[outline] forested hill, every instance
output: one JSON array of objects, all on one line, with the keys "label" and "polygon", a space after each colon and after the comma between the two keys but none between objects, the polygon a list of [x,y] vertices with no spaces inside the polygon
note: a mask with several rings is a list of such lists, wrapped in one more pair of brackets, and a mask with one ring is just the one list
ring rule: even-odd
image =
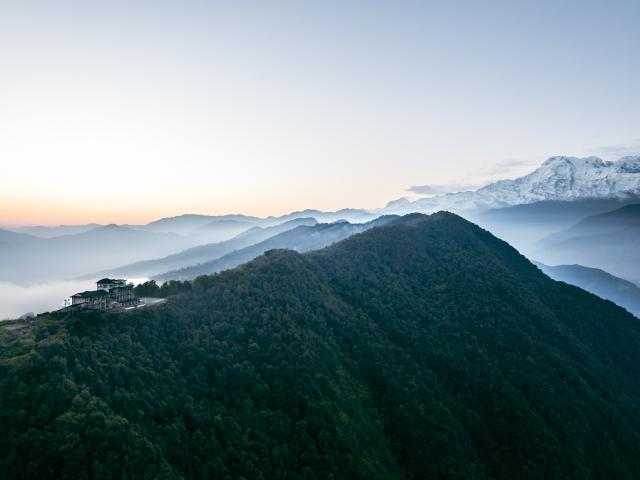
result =
[{"label": "forested hill", "polygon": [[6,478],[373,479],[640,479],[640,322],[623,309],[574,287],[551,280],[507,244],[453,214],[441,213],[430,216],[410,215],[322,250],[302,255],[291,251],[274,250],[235,270],[194,280],[192,291],[170,298],[165,306],[121,314],[89,313],[38,318],[34,326],[12,323],[0,328],[0,475]]}]

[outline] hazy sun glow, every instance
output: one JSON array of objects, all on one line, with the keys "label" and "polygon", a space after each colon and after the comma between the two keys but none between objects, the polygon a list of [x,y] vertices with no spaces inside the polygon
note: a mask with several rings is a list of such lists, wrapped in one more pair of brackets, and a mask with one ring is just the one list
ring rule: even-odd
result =
[{"label": "hazy sun glow", "polygon": [[[104,2],[100,7],[86,2],[24,2],[3,3],[0,26],[0,225],[101,222],[138,223],[181,213],[248,213],[262,216],[306,208],[376,207],[405,194],[410,185],[476,182],[527,171],[532,164],[552,154],[608,154],[602,147],[637,140],[640,128],[637,57],[639,8],[637,2],[620,2],[619,6],[533,2],[527,7],[506,2],[467,3],[409,2],[399,4],[279,2],[275,5],[208,2]],[[510,170],[495,171],[490,166],[515,158],[523,160]],[[597,33],[583,25],[597,25]]]}]

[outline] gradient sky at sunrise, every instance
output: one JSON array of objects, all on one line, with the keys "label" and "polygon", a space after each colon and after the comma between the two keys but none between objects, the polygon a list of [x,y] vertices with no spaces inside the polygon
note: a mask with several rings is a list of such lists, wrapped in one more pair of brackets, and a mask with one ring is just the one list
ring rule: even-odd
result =
[{"label": "gradient sky at sunrise", "polygon": [[408,186],[476,184],[524,173],[551,154],[598,155],[608,159],[640,151],[640,2],[636,1],[488,1],[354,2],[63,1],[0,1],[0,225],[101,222],[138,223],[181,213],[241,213],[267,215],[308,208],[378,207],[407,193]]}]

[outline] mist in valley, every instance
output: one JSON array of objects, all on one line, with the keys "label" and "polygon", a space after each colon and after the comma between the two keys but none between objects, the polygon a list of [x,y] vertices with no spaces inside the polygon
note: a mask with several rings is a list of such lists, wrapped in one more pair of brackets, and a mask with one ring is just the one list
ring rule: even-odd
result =
[{"label": "mist in valley", "polygon": [[77,292],[94,289],[96,284],[89,280],[77,280],[69,281],[60,280],[40,284],[22,285],[4,281],[0,281],[0,320],[13,319],[28,313],[38,314],[43,312],[56,310],[63,307],[63,299]]}]

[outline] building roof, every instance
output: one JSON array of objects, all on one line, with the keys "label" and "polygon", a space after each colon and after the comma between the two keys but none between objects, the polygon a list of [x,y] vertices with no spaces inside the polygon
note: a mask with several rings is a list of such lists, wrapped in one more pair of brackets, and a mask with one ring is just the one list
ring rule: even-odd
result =
[{"label": "building roof", "polygon": [[72,297],[79,298],[90,298],[103,296],[107,296],[109,294],[108,293],[102,290],[98,290],[96,291],[86,291],[77,293],[73,295],[72,296]]},{"label": "building roof", "polygon": [[96,283],[99,284],[106,284],[104,285],[113,284],[121,284],[125,283],[125,280],[121,279],[116,279],[104,278],[102,279],[97,281]]}]

